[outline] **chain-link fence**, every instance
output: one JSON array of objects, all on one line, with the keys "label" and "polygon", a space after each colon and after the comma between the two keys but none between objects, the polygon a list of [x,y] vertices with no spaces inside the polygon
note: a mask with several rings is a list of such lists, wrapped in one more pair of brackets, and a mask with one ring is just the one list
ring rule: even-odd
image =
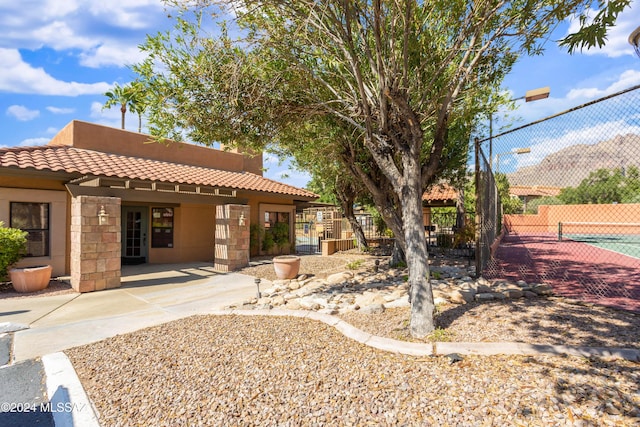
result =
[{"label": "chain-link fence", "polygon": [[500,228],[500,217],[499,212],[501,211],[497,188],[493,173],[479,142],[476,139],[475,148],[476,168],[475,172],[476,200],[476,222],[477,226],[476,237],[476,271],[483,271],[491,260],[492,256],[492,246],[498,235]]},{"label": "chain-link fence", "polygon": [[[477,265],[486,278],[505,277],[532,283],[549,283],[556,293],[571,297],[615,306],[635,311],[640,310],[640,85],[631,88],[495,136],[480,143],[494,155],[487,163],[480,149],[477,183],[479,189],[489,186],[487,168],[493,171],[498,182],[508,182],[509,200],[503,200],[504,236],[498,248],[485,264]],[[491,225],[495,205],[487,201],[479,190],[480,223],[483,229]],[[488,242],[480,234],[479,251],[486,251]]]}]

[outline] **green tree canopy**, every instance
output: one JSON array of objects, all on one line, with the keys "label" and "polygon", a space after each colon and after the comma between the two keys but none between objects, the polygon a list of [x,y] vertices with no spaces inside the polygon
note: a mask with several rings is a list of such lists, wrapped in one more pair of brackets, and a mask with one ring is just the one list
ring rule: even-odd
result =
[{"label": "green tree canopy", "polygon": [[[423,1],[247,0],[176,0],[168,3],[185,7],[177,17],[176,31],[149,37],[143,48],[150,56],[135,68],[153,101],[148,104],[152,133],[161,138],[189,139],[207,144],[216,141],[261,149],[267,144],[277,144],[292,153],[332,145],[344,168],[366,188],[405,253],[409,269],[412,334],[423,337],[433,329],[433,303],[422,220],[421,195],[430,184],[457,171],[465,164],[471,130],[478,114],[494,110],[501,81],[521,53],[541,53],[541,43],[558,22],[596,3],[588,0],[529,0],[514,2]],[[605,19],[600,26],[612,24]]]},{"label": "green tree canopy", "polygon": [[522,201],[518,198],[512,198],[510,195],[510,187],[508,179],[506,174],[500,173],[496,173],[495,176],[496,185],[498,190],[498,194],[500,198],[502,209],[504,214],[511,214],[522,213],[523,206]]},{"label": "green tree canopy", "polygon": [[558,197],[564,204],[598,204],[621,203],[630,203],[637,202],[640,194],[640,175],[637,167],[631,166],[626,169],[617,168],[615,169],[600,169],[593,172],[576,187],[570,187],[563,189]]}]

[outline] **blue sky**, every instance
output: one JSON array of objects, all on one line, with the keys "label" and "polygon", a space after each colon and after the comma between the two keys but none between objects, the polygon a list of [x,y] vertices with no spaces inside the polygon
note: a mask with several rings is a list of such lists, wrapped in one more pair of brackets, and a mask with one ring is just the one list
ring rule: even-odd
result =
[{"label": "blue sky", "polygon": [[[106,99],[103,94],[116,83],[125,84],[132,80],[133,74],[127,66],[144,59],[137,47],[145,41],[145,36],[172,26],[160,0],[126,0],[115,5],[108,1],[82,0],[21,0],[0,2],[0,128],[2,132],[0,147],[39,145],[45,144],[70,121],[76,119],[120,128],[120,109],[101,110]],[[531,103],[521,102],[515,115],[521,124],[557,113],[583,103],[640,83],[640,61],[627,41],[629,35],[640,23],[640,0],[635,0],[630,8],[621,15],[616,26],[611,32],[605,47],[571,55],[558,48],[553,41],[566,34],[571,24],[567,22],[557,28],[546,45],[547,49],[543,56],[522,59],[504,83],[514,98],[524,95],[527,90],[550,85],[551,95],[548,99]],[[305,174],[289,171],[274,158],[265,156],[266,177],[304,187],[308,178]],[[127,113],[126,128],[137,132],[137,116]],[[505,121],[499,113],[495,120],[496,134]]]}]

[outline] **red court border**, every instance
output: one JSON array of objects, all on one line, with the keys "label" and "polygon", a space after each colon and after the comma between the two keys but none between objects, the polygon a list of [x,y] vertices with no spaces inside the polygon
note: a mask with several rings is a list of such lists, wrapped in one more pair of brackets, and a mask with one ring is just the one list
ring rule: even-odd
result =
[{"label": "red court border", "polygon": [[484,277],[491,279],[523,280],[529,283],[549,283],[556,294],[598,304],[640,313],[640,259],[632,257],[584,243],[567,240],[559,241],[556,233],[512,233],[504,236],[493,259],[483,273]]}]

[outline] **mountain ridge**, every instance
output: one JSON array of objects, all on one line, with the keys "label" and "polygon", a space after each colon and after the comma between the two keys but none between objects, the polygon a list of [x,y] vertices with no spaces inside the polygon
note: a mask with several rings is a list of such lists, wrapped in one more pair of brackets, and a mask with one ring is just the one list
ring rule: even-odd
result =
[{"label": "mountain ridge", "polygon": [[570,146],[548,155],[538,164],[521,168],[516,171],[507,175],[510,185],[529,186],[576,187],[592,172],[603,168],[612,169],[633,166],[640,168],[640,134],[617,135],[611,139],[602,141],[596,144],[578,144]]}]

